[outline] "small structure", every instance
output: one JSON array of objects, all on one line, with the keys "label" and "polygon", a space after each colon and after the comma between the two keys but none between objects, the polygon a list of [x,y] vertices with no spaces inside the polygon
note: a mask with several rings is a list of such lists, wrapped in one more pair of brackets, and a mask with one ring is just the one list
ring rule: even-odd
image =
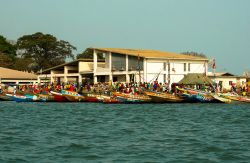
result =
[{"label": "small structure", "polygon": [[229,91],[232,87],[233,85],[239,87],[240,87],[245,84],[246,84],[247,78],[243,76],[237,76],[228,72],[219,72],[215,73],[211,72],[208,72],[208,77],[214,82],[212,83],[216,83],[216,85],[220,86],[222,90],[226,90]]},{"label": "small structure", "polygon": [[0,67],[0,83],[5,84],[28,84],[32,83],[33,84],[37,82],[37,75],[36,75],[32,73],[24,72],[11,69]]},{"label": "small structure", "polygon": [[198,73],[191,73],[186,75],[185,75],[183,79],[179,81],[179,84],[190,85],[204,85],[202,84],[208,85],[212,85],[212,80],[204,74]]}]

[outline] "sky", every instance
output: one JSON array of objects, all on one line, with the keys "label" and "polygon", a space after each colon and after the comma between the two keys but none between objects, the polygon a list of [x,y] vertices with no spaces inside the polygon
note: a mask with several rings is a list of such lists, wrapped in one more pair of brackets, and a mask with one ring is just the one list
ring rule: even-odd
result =
[{"label": "sky", "polygon": [[80,53],[89,47],[94,47],[149,49],[173,52],[179,53],[189,51],[193,51],[207,55],[209,59],[216,58],[217,72],[230,72],[237,75],[242,75],[245,70],[250,70],[250,0],[0,0],[0,34],[10,40],[17,40],[19,37],[40,32],[53,35],[59,39],[64,40],[69,42],[77,48],[75,54]]}]

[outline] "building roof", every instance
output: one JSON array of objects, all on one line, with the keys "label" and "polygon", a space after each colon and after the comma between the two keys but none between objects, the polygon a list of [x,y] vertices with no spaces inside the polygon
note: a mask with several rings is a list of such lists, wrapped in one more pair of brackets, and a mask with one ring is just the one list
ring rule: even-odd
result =
[{"label": "building roof", "polygon": [[11,69],[0,67],[0,78],[9,79],[30,79],[28,80],[33,79],[37,79],[37,75],[36,75],[32,73],[24,72]]},{"label": "building roof", "polygon": [[212,80],[204,74],[196,73],[190,73],[186,75],[185,75],[183,79],[179,81],[179,84],[191,85],[198,84],[211,84],[212,82]]},{"label": "building roof", "polygon": [[233,77],[238,78],[247,78],[245,76],[241,76],[235,75],[231,73],[227,72],[214,72],[216,73],[212,72],[208,72],[208,76],[210,77],[214,77],[227,78],[233,78],[231,77],[235,78]]},{"label": "building roof", "polygon": [[213,76],[217,77],[222,76],[235,76],[235,75],[228,72],[218,72],[212,73],[214,72],[208,72],[208,76]]},{"label": "building roof", "polygon": [[202,60],[206,61],[209,59],[205,58],[196,56],[193,56],[181,54],[170,52],[164,52],[156,50],[147,50],[131,49],[113,48],[87,48],[90,49],[97,50],[107,52],[109,52],[123,54],[125,55],[126,54],[133,56],[137,56],[145,58],[153,58],[170,59],[177,59],[194,60]]},{"label": "building roof", "polygon": [[[69,62],[58,65],[44,70],[41,70],[43,71],[39,73],[45,73],[51,71],[49,70],[58,69],[56,68],[63,70],[64,70],[64,66],[77,66],[79,61],[86,62],[93,62],[93,59],[91,59],[79,58],[79,59]],[[99,60],[99,62],[103,62],[106,60]]]}]

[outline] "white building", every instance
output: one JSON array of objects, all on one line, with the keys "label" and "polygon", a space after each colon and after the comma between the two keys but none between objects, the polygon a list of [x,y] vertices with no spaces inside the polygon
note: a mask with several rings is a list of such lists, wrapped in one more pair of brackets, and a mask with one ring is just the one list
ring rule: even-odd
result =
[{"label": "white building", "polygon": [[247,80],[247,78],[242,76],[237,76],[227,72],[219,72],[215,73],[211,72],[208,72],[208,78],[209,76],[212,80],[214,82],[222,88],[222,90],[227,90],[227,91],[231,89],[232,85],[241,86],[245,84],[246,84]]},{"label": "white building", "polygon": [[[132,81],[139,82],[151,82],[157,79],[160,83],[175,83],[179,81],[183,78],[185,74],[192,73],[203,73],[207,74],[208,64],[208,59],[199,57],[180,54],[169,52],[165,52],[154,50],[143,50],[129,49],[107,48],[88,48],[87,50],[93,51],[93,59],[91,60],[81,59],[45,70],[42,74],[38,76],[39,81],[44,80],[45,78],[51,82],[59,81],[63,82],[74,81],[82,82],[83,80],[88,78],[92,79],[94,83],[101,82],[106,82],[111,81],[128,82]],[[103,56],[105,59],[99,59],[98,56]]]}]

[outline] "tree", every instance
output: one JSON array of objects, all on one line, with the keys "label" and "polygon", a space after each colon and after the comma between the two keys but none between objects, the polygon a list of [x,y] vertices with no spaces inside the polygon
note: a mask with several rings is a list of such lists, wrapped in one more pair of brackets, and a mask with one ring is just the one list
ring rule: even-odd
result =
[{"label": "tree", "polygon": [[1,52],[0,53],[0,67],[10,68],[13,64],[13,61],[11,57]]},{"label": "tree", "polygon": [[0,35],[0,52],[5,53],[3,54],[14,55],[16,54],[16,50],[15,46],[9,43],[6,39],[6,38]]},{"label": "tree", "polygon": [[[82,52],[82,53],[77,55],[77,59],[83,58],[84,59],[93,59],[93,49],[86,49],[86,50]],[[99,59],[104,59],[103,54],[99,53],[97,55],[98,60]]]},{"label": "tree", "polygon": [[25,59],[28,61],[32,61],[31,63],[27,61],[27,70],[30,69],[35,72],[36,72],[42,69],[45,69],[64,63],[67,58],[71,58],[74,59],[74,55],[72,54],[73,50],[76,50],[76,47],[72,46],[69,42],[62,40],[57,40],[57,38],[52,35],[48,34],[44,34],[40,32],[30,35],[25,35],[21,37],[17,40],[17,48],[20,53],[20,58]]},{"label": "tree", "polygon": [[13,65],[16,54],[16,50],[15,46],[9,43],[6,39],[6,38],[0,35],[0,66],[3,67],[9,68]]},{"label": "tree", "polygon": [[205,54],[201,53],[199,53],[191,51],[192,52],[186,52],[180,53],[186,55],[187,55],[200,57],[204,58],[208,58],[207,57]]}]

